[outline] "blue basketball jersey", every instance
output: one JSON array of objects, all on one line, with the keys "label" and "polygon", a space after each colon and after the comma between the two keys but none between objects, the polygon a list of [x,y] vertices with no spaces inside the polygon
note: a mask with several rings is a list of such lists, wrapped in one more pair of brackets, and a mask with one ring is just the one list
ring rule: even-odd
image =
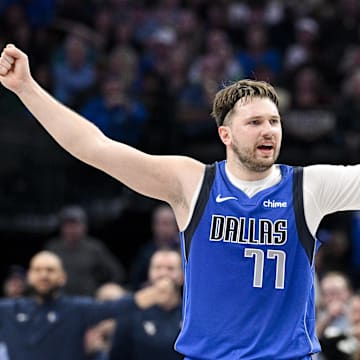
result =
[{"label": "blue basketball jersey", "polygon": [[175,349],[190,359],[203,360],[289,360],[304,358],[321,350],[315,332],[314,279],[314,258],[316,242],[309,231],[304,218],[302,181],[302,168],[280,165],[282,178],[280,182],[249,197],[229,181],[225,172],[225,161],[206,167],[205,175],[192,218],[186,230],[180,234],[185,278],[183,301],[183,326],[175,345]]}]

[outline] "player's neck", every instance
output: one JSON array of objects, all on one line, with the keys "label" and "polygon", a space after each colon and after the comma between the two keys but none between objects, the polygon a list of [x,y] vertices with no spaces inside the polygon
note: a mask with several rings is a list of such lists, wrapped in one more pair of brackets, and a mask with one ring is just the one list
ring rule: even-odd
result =
[{"label": "player's neck", "polygon": [[254,171],[248,168],[242,164],[237,162],[231,161],[228,160],[226,166],[227,166],[227,170],[234,176],[240,180],[245,181],[258,181],[264,179],[270,175],[273,171],[273,166],[263,171]]}]

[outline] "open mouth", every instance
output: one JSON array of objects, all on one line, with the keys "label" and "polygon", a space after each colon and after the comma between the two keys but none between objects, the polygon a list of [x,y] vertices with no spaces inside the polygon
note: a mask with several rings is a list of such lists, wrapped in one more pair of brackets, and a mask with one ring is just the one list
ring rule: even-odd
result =
[{"label": "open mouth", "polygon": [[273,150],[274,146],[273,148],[273,145],[268,145],[262,144],[264,145],[259,145],[257,148],[260,150],[265,151],[269,151]]}]

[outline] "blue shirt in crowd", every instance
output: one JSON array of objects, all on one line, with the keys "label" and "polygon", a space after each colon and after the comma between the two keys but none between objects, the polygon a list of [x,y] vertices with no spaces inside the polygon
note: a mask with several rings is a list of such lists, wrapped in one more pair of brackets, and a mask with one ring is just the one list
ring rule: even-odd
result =
[{"label": "blue shirt in crowd", "polygon": [[0,335],[2,343],[6,348],[10,360],[82,360],[87,358],[84,349],[84,336],[86,329],[104,319],[119,317],[129,303],[133,303],[133,297],[124,297],[116,301],[99,302],[91,298],[83,297],[73,297],[62,296],[39,305],[33,298],[7,299],[0,301]]}]

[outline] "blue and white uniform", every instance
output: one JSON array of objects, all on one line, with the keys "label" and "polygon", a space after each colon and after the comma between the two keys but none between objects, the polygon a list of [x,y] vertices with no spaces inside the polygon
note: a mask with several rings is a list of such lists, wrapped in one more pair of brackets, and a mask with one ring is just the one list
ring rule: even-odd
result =
[{"label": "blue and white uniform", "polygon": [[127,296],[118,300],[99,302],[89,297],[78,297],[60,296],[56,298],[39,304],[32,298],[6,299],[0,301],[0,350],[0,359],[6,359],[6,353],[10,360],[83,360],[88,359],[84,346],[84,335],[87,329],[105,319],[118,317],[123,313],[127,312],[129,308],[135,306],[133,296]]},{"label": "blue and white uniform", "polygon": [[[189,359],[204,360],[261,360],[284,360],[307,359],[313,354],[321,350],[315,334],[314,291],[314,256],[318,245],[314,236],[315,228],[325,214],[348,206],[322,206],[321,194],[310,228],[306,217],[314,210],[304,210],[304,203],[313,209],[312,187],[304,196],[303,169],[282,165],[276,167],[274,180],[250,196],[230,180],[225,161],[207,167],[191,220],[185,230],[181,233],[185,278],[183,312],[183,328],[174,347]],[[348,208],[360,205],[360,194],[358,194]]]}]

